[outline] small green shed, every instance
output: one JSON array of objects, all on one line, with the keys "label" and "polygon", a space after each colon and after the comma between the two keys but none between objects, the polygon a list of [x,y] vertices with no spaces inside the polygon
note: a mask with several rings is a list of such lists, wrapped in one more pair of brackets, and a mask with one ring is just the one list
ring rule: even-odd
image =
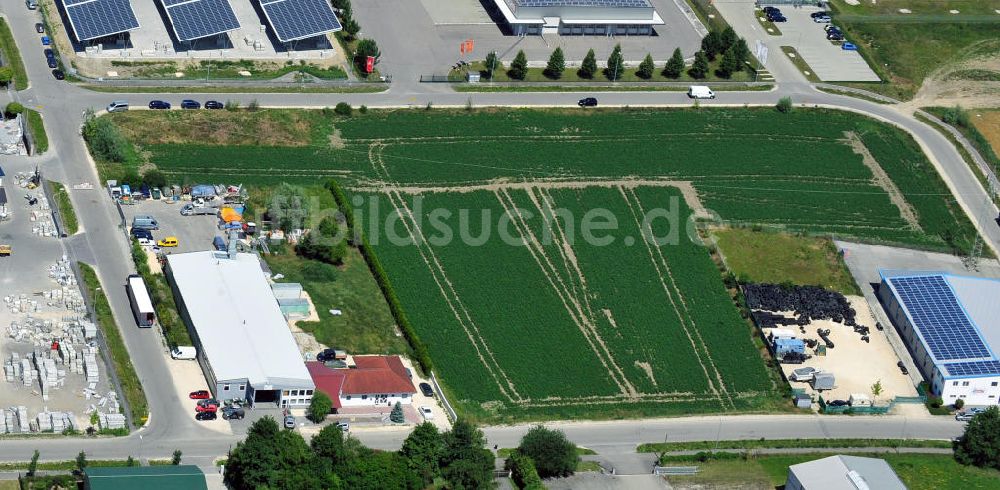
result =
[{"label": "small green shed", "polygon": [[207,490],[207,486],[204,473],[195,465],[160,465],[158,466],[111,467],[100,467],[86,468],[84,474],[84,490],[125,490],[130,489],[157,490]]}]

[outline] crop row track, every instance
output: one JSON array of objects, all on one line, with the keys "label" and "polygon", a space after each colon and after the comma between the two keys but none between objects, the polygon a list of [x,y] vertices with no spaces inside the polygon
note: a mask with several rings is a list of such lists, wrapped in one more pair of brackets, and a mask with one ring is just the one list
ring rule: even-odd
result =
[{"label": "crop row track", "polygon": [[[399,215],[402,223],[413,240],[422,259],[430,271],[433,279],[446,303],[472,344],[481,362],[497,384],[500,391],[510,402],[519,402],[524,400],[518,393],[513,383],[505,373],[481,334],[478,327],[453,286],[432,247],[427,241],[404,197],[401,193],[386,188],[384,192]],[[391,180],[381,155],[385,145],[377,141],[369,146],[369,159],[376,173],[387,182]]]}]

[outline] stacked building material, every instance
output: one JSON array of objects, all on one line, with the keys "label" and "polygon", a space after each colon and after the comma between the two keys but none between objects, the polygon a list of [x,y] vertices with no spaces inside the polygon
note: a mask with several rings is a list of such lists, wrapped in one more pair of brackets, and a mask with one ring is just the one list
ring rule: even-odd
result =
[{"label": "stacked building material", "polygon": [[102,429],[118,429],[125,428],[126,422],[125,416],[123,414],[115,413],[99,413],[98,417],[99,427]]},{"label": "stacked building material", "polygon": [[20,432],[25,433],[30,432],[30,422],[27,409],[24,405],[16,407],[17,415],[17,421]]},{"label": "stacked building material", "polygon": [[96,349],[88,347],[85,350],[83,355],[84,369],[85,376],[88,383],[98,383],[100,380],[98,366]]}]

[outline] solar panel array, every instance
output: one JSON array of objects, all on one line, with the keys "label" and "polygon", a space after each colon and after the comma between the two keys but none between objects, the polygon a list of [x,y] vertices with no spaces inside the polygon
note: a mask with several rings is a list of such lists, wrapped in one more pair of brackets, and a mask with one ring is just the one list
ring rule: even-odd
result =
[{"label": "solar panel array", "polygon": [[240,24],[228,0],[161,0],[169,18],[177,40],[187,41],[211,36],[240,28]]},{"label": "solar panel array", "polygon": [[139,24],[129,0],[63,0],[65,10],[78,41],[84,41],[103,37],[138,28]]},{"label": "solar panel array", "polygon": [[947,375],[952,376],[966,376],[989,375],[1000,375],[1000,361],[994,360],[984,361],[964,362],[943,364],[947,371]]},{"label": "solar panel array", "polygon": [[341,30],[342,26],[337,18],[329,1],[325,0],[261,0],[261,6],[278,39],[283,42],[295,41],[312,37],[327,33]]},{"label": "solar panel array", "polygon": [[947,360],[991,358],[989,350],[964,311],[954,293],[943,277],[939,275],[930,276],[896,277],[888,279],[896,289],[898,296],[909,312],[915,327],[919,331],[932,355],[936,360]]},{"label": "solar panel array", "polygon": [[523,7],[589,7],[612,8],[651,8],[652,6],[648,0],[514,0],[518,6]]}]

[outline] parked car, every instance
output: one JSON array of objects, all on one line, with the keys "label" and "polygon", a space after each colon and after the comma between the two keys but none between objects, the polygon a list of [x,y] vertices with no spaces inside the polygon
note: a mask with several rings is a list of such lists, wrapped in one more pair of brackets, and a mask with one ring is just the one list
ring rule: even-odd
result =
[{"label": "parked car", "polygon": [[41,39],[42,45],[46,46],[51,45],[51,39],[47,36],[42,36]]},{"label": "parked car", "polygon": [[839,27],[833,24],[828,24],[823,27],[826,32],[828,32],[832,30],[836,30],[839,31],[840,29]]},{"label": "parked car", "polygon": [[820,372],[816,368],[810,367],[804,367],[793,370],[791,377],[792,381],[802,381],[804,382],[812,380],[817,372]]},{"label": "parked car", "polygon": [[177,247],[179,243],[177,237],[170,236],[162,239],[157,242],[158,246],[163,247]]},{"label": "parked car", "polygon": [[222,415],[223,419],[235,419],[239,420],[245,418],[245,410],[240,407],[225,407],[222,411]]},{"label": "parked car", "polygon": [[818,16],[820,17],[815,17],[812,19],[814,23],[829,23],[832,21],[831,17],[827,16]]},{"label": "parked car", "polygon": [[831,41],[843,41],[844,37],[841,33],[837,32],[832,32],[827,34],[827,39]]},{"label": "parked car", "polygon": [[975,416],[975,414],[963,411],[956,414],[955,417],[956,420],[962,422],[967,422],[972,420]]},{"label": "parked car", "polygon": [[215,412],[219,409],[218,405],[200,405],[200,404],[195,407],[196,412]]},{"label": "parked car", "polygon": [[55,58],[55,54],[53,50],[51,48],[47,48],[43,51],[46,58],[49,59]]},{"label": "parked car", "polygon": [[985,412],[986,410],[985,408],[981,408],[977,407],[978,408],[970,408],[967,412],[973,415],[977,415]]},{"label": "parked car", "polygon": [[418,410],[424,419],[425,420],[431,420],[435,417],[430,407],[424,406],[420,406]]},{"label": "parked car", "polygon": [[336,349],[331,348],[327,348],[317,354],[316,359],[320,362],[325,362],[335,360],[336,356]]},{"label": "parked car", "polygon": [[170,103],[160,100],[153,100],[148,105],[149,109],[158,109],[169,110],[171,107]]},{"label": "parked car", "polygon": [[122,100],[117,100],[119,101],[114,101],[109,104],[106,108],[107,112],[121,112],[129,110],[129,102]]},{"label": "parked car", "polygon": [[766,17],[768,21],[777,23],[780,22],[784,22],[787,20],[783,14],[779,11],[775,10],[775,11],[766,12]]},{"label": "parked car", "polygon": [[218,101],[212,100],[208,100],[210,101],[206,101],[204,105],[205,109],[222,109],[224,108],[224,104]]},{"label": "parked car", "polygon": [[194,100],[188,99],[184,99],[181,103],[181,109],[201,109],[201,104]]},{"label": "parked car", "polygon": [[776,7],[772,6],[766,6],[762,8],[762,11],[766,14],[770,14],[773,12],[780,13],[780,9]]},{"label": "parked car", "polygon": [[35,26],[37,34],[38,33],[45,33],[45,28],[44,24],[40,23],[36,23]]},{"label": "parked car", "polygon": [[207,398],[199,401],[197,403],[198,406],[213,406],[218,407],[220,404],[218,400],[216,399],[211,398]]},{"label": "parked car", "polygon": [[588,97],[579,100],[577,104],[581,107],[597,107],[598,103],[597,99],[593,97]]},{"label": "parked car", "polygon": [[909,375],[908,370],[905,365],[903,361],[898,361],[897,364],[900,370],[903,375]]},{"label": "parked car", "polygon": [[830,12],[826,11],[817,11],[819,12],[814,12],[810,14],[811,19],[812,18],[816,18],[824,16],[829,16]]},{"label": "parked car", "polygon": [[64,80],[65,76],[64,72],[58,69],[52,69],[52,74],[56,80]]},{"label": "parked car", "polygon": [[47,64],[49,68],[55,69],[58,67],[58,63],[56,59],[54,58],[47,58]]},{"label": "parked car", "polygon": [[189,396],[190,399],[197,399],[201,400],[208,399],[212,396],[208,390],[199,390],[190,393]]},{"label": "parked car", "polygon": [[857,51],[858,47],[854,44],[849,42],[846,42],[841,45],[842,50],[849,51]]},{"label": "parked car", "polygon": [[419,384],[419,388],[422,394],[427,397],[434,397],[434,391],[428,383],[424,382]]},{"label": "parked car", "polygon": [[134,238],[143,238],[152,239],[153,236],[150,230],[141,228],[132,228],[131,233]]},{"label": "parked car", "polygon": [[215,411],[207,411],[205,412],[198,412],[195,416],[196,420],[203,421],[211,420],[215,420],[219,417]]},{"label": "parked car", "polygon": [[296,425],[295,417],[291,415],[287,415],[284,419],[284,427],[287,429],[294,429]]},{"label": "parked car", "polygon": [[38,4],[37,0],[26,0],[26,5],[29,10],[33,10],[37,9]]},{"label": "parked car", "polygon": [[339,428],[344,432],[348,432],[349,430],[349,423],[347,422],[339,422],[335,425]]},{"label": "parked car", "polygon": [[826,403],[827,406],[835,406],[833,407],[848,406],[849,402],[845,400],[831,400]]}]

